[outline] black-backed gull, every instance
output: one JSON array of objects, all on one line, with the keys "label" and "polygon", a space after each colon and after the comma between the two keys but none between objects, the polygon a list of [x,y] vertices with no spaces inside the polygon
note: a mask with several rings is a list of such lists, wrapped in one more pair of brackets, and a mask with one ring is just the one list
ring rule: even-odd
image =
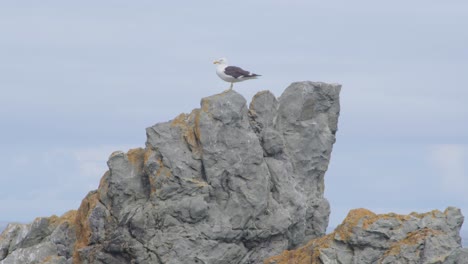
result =
[{"label": "black-backed gull", "polygon": [[233,89],[233,83],[251,79],[255,79],[262,75],[255,74],[248,71],[242,69],[242,68],[234,66],[228,66],[228,63],[226,58],[220,58],[212,63],[217,64],[216,68],[216,72],[219,77],[223,80],[227,82],[231,83],[229,90]]}]

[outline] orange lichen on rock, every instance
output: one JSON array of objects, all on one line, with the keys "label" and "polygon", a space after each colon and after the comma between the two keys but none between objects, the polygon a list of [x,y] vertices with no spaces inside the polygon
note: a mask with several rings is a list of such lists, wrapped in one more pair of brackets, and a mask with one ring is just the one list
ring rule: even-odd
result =
[{"label": "orange lichen on rock", "polygon": [[414,245],[416,246],[423,243],[425,239],[431,236],[443,234],[443,232],[442,231],[425,228],[422,229],[408,233],[406,237],[402,240],[395,242],[384,254],[384,256],[396,255],[400,254],[401,248],[404,246],[409,246]]},{"label": "orange lichen on rock", "polygon": [[152,156],[154,152],[151,148],[146,148],[143,158],[143,160],[144,164],[148,163],[148,162]]},{"label": "orange lichen on rock", "polygon": [[[156,172],[152,173],[152,175],[149,175],[148,178],[150,189],[150,193],[153,194],[157,191],[157,178],[163,176],[167,177],[168,178],[172,176],[172,171],[164,165],[163,161],[161,157],[157,157],[155,161],[158,164]],[[144,155],[144,158],[145,162],[149,162],[148,161],[151,157],[154,152],[150,149],[148,149]]]},{"label": "orange lichen on rock", "polygon": [[377,217],[376,216],[376,214],[368,210],[363,208],[358,208],[360,209],[354,209],[349,212],[345,219],[335,230],[332,234],[335,233],[341,240],[345,241],[349,239],[352,233],[354,227],[359,226],[357,225],[361,223],[364,224],[360,221],[365,221],[368,219]]},{"label": "orange lichen on rock", "polygon": [[168,177],[170,177],[172,174],[170,169],[165,166],[161,158],[159,158],[158,157],[157,162],[159,165],[159,167],[157,171],[156,172],[156,176],[160,176],[162,175]]},{"label": "orange lichen on rock", "polygon": [[[414,217],[420,218],[421,219],[427,216],[433,217],[433,218],[437,216],[437,214],[442,214],[442,212],[438,210],[432,210],[432,211],[424,213],[410,212],[412,213],[408,214]],[[443,213],[446,214],[446,212]]]},{"label": "orange lichen on rock", "polygon": [[199,109],[195,109],[192,113],[194,116],[194,133],[195,139],[199,142],[201,137],[200,124],[201,113]]},{"label": "orange lichen on rock", "polygon": [[92,211],[96,206],[99,201],[98,197],[98,193],[94,191],[89,193],[83,200],[76,214],[75,222],[76,228],[76,240],[73,257],[74,263],[81,263],[78,251],[79,250],[89,245],[90,240],[91,236],[91,230],[89,222],[89,218]]},{"label": "orange lichen on rock", "polygon": [[[192,111],[191,115],[181,114],[178,116],[171,122],[171,126],[180,128],[181,129],[184,141],[188,144],[189,147],[192,152],[200,153],[198,137],[197,136],[197,119],[199,115],[199,110],[197,109]],[[194,122],[189,122],[192,121]]]},{"label": "orange lichen on rock", "polygon": [[51,256],[48,256],[40,262],[42,263],[40,264],[44,264],[47,263],[51,261],[55,258],[58,258],[55,256],[49,255]]},{"label": "orange lichen on rock", "polygon": [[331,233],[322,237],[311,240],[306,245],[295,250],[285,251],[279,255],[268,259],[264,261],[264,264],[300,264],[321,263],[319,259],[321,249],[329,248],[334,239],[347,240],[351,237],[353,229],[367,219],[376,217],[376,214],[366,209],[361,208],[359,209],[355,209],[350,211],[344,221]]},{"label": "orange lichen on rock", "polygon": [[264,261],[264,264],[302,264],[319,263],[320,249],[328,248],[334,236],[334,232],[325,236],[309,241],[306,245],[295,250],[289,250],[284,251],[280,255],[269,258]]},{"label": "orange lichen on rock", "polygon": [[[201,102],[201,110],[204,112],[209,112],[209,106],[210,102],[208,98],[203,98]],[[216,96],[215,94],[214,96]]]},{"label": "orange lichen on rock", "polygon": [[[420,218],[424,217],[426,214],[410,215],[400,215],[392,213],[384,214],[376,214],[364,208],[352,209],[341,224],[331,233],[327,235],[310,241],[304,246],[292,251],[285,251],[279,255],[268,259],[263,262],[266,264],[300,264],[321,263],[320,256],[322,248],[323,249],[329,248],[333,241],[336,240],[347,242],[353,234],[353,229],[359,227],[365,230],[369,228],[372,224],[381,219],[387,219],[394,218],[399,220],[402,222],[408,220],[413,216]],[[421,237],[429,234],[434,230],[428,230],[422,233],[409,234],[407,238],[399,243],[408,244],[415,241]],[[397,252],[401,244],[396,245],[391,250],[390,254],[393,252]],[[436,214],[436,211],[427,214]]]},{"label": "orange lichen on rock", "polygon": [[58,226],[61,224],[66,222],[74,226],[77,214],[77,210],[70,210],[59,217],[55,215],[54,215],[49,218],[49,222],[51,225]]},{"label": "orange lichen on rock", "polygon": [[[322,263],[321,255],[325,249],[336,246],[336,243],[347,245],[354,243],[350,239],[360,233],[357,228],[366,231],[376,222],[383,219],[396,219],[401,225],[406,221],[421,219],[427,217],[431,217],[435,218],[443,216],[441,211],[435,210],[425,213],[412,213],[408,215],[402,215],[393,213],[383,214],[376,214],[366,209],[352,209],[342,223],[331,233],[325,236],[311,240],[304,246],[295,250],[285,251],[281,254],[265,260],[263,264],[299,264]],[[407,233],[405,238],[390,244],[387,250],[382,252],[384,258],[388,256],[399,255],[403,247],[413,246],[417,247],[425,242],[428,237],[442,235],[443,231],[431,229],[426,227],[424,228]],[[448,212],[446,209],[445,216]]]},{"label": "orange lichen on rock", "polygon": [[57,256],[52,255],[48,256],[40,262],[41,264],[56,263],[58,262],[56,261],[60,259],[60,257],[58,256]]},{"label": "orange lichen on rock", "polygon": [[145,153],[145,149],[141,148],[134,148],[136,149],[132,149],[127,152],[127,156],[129,161],[132,165],[140,170],[143,170]]}]

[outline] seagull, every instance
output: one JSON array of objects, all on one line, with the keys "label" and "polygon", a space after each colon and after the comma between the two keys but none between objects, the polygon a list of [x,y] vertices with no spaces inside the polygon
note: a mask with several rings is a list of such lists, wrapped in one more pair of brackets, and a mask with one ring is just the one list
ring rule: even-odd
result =
[{"label": "seagull", "polygon": [[216,72],[219,77],[223,80],[231,83],[229,90],[232,90],[233,86],[233,83],[251,79],[255,79],[262,75],[255,74],[248,71],[242,69],[242,68],[234,66],[228,66],[228,63],[226,58],[221,58],[213,62],[213,64],[216,64]]}]

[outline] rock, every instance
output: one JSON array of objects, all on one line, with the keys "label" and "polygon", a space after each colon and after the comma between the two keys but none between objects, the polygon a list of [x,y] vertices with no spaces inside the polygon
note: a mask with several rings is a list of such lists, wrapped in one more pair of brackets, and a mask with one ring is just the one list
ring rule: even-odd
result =
[{"label": "rock", "polygon": [[443,212],[437,211],[421,214],[400,215],[394,214],[377,215],[365,209],[352,210],[344,221],[333,233],[325,235],[331,206],[324,197],[324,176],[328,167],[338,123],[340,85],[308,82],[298,82],[290,85],[278,99],[269,90],[257,93],[247,109],[245,99],[233,90],[201,99],[201,107],[188,114],[181,114],[171,121],[157,124],[146,129],[147,139],[145,147],[111,153],[107,164],[109,169],[102,178],[98,189],[88,193],[77,211],[71,211],[62,217],[38,218],[29,225],[10,224],[0,236],[0,264],[33,263],[60,264],[118,264],[137,263],[172,264],[291,263],[467,263],[468,251],[462,248],[459,233],[463,220],[460,210],[450,207]]},{"label": "rock", "polygon": [[9,224],[0,237],[0,264],[41,263],[66,263],[67,259],[71,259],[74,246],[76,239],[74,225],[76,211],[70,211],[60,217],[54,216],[47,218],[37,218],[30,224]]},{"label": "rock", "polygon": [[[260,92],[253,99],[249,110],[244,98],[233,90],[202,99],[200,109],[195,109],[189,114],[182,114],[170,122],[157,124],[147,129],[146,149],[134,149],[127,153],[117,152],[111,155],[108,164],[110,169],[105,175],[97,192],[90,193],[79,209],[79,223],[86,223],[80,228],[75,250],[75,260],[80,263],[176,263],[259,263],[266,257],[303,243],[306,238],[322,236],[328,223],[329,205],[323,195],[323,177],[328,165],[332,146],[335,141],[336,124],[339,112],[339,85],[306,82],[292,84],[278,100],[269,92]],[[293,107],[295,113],[286,113]]]},{"label": "rock", "polygon": [[334,230],[331,234],[309,241],[307,245],[296,250],[283,252],[281,255],[264,260],[264,264],[299,263],[360,263],[364,264],[371,263],[466,263],[467,250],[461,248],[461,243],[459,233],[464,218],[458,208],[449,207],[443,212],[436,210],[422,214],[412,213],[408,215],[388,214],[377,215],[365,209],[357,209],[350,211],[343,223]]},{"label": "rock", "polygon": [[[181,114],[173,120],[147,128],[146,148],[132,149],[126,153],[118,151],[111,154],[108,163],[109,171],[104,174],[98,190],[90,192],[83,201],[71,226],[49,228],[47,220],[38,221],[28,236],[18,239],[20,231],[7,231],[0,240],[3,263],[13,263],[26,255],[24,250],[35,251],[38,260],[47,263],[188,263],[259,263],[265,258],[301,244],[308,239],[324,235],[330,211],[329,204],[323,196],[324,185],[323,178],[328,165],[337,127],[340,85],[308,82],[292,83],[278,99],[268,91],[260,92],[253,99],[248,109],[244,98],[233,90],[202,99],[200,109],[195,109],[189,114]],[[74,229],[74,237],[69,231]]]},{"label": "rock", "polygon": [[455,250],[454,250],[450,256],[444,261],[444,264],[468,264],[468,248],[459,248]]}]

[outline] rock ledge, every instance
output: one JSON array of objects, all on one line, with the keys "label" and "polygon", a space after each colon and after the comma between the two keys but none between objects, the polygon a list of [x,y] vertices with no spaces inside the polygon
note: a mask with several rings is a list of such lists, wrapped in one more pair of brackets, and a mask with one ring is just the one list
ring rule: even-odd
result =
[{"label": "rock ledge", "polygon": [[265,260],[264,264],[279,264],[340,263],[345,264],[350,263],[379,263],[383,264],[398,263],[468,263],[468,258],[464,258],[468,253],[465,249],[461,249],[461,242],[459,231],[463,222],[463,217],[459,209],[449,206],[443,213],[437,210],[422,214],[414,213],[407,215],[401,215],[392,213],[378,215],[366,209],[359,209],[351,210],[343,222],[330,234],[310,241],[304,246],[296,250],[286,251],[279,255]]}]

